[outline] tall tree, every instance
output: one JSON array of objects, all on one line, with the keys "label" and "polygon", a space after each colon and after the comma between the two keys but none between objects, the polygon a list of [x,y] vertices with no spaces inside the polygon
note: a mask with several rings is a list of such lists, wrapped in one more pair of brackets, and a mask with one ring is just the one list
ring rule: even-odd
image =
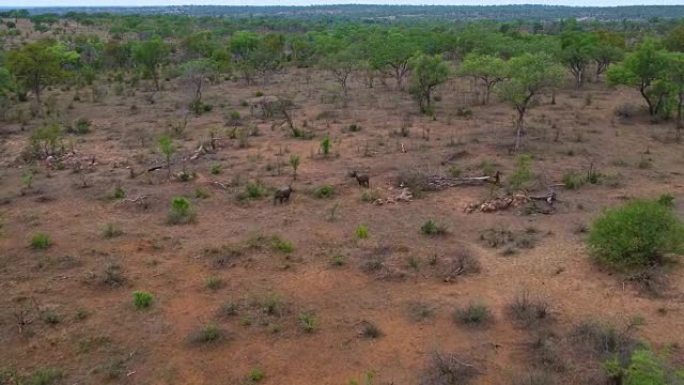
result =
[{"label": "tall tree", "polygon": [[561,50],[560,57],[562,62],[568,67],[575,78],[575,82],[576,88],[581,88],[583,84],[586,68],[592,59],[591,53],[593,52],[594,40],[591,35],[580,32],[566,32],[561,37]]},{"label": "tall tree", "polygon": [[625,46],[624,36],[614,32],[600,31],[594,34],[596,43],[591,47],[591,57],[594,61],[596,66],[596,80],[598,81],[603,73],[608,70],[611,64],[618,62],[623,59]]},{"label": "tall tree", "polygon": [[684,125],[683,119],[684,99],[684,52],[676,52],[674,53],[670,53],[668,69],[667,73],[669,82],[671,83],[672,88],[677,107],[677,124],[676,137],[677,143],[681,141],[683,125]]},{"label": "tall tree", "polygon": [[489,55],[484,55],[470,54],[466,56],[459,69],[459,74],[466,76],[470,76],[482,82],[484,90],[484,94],[482,104],[486,104],[489,102],[491,91],[496,84],[504,80],[506,67],[504,61],[497,57]]},{"label": "tall tree", "polygon": [[46,86],[57,83],[65,78],[68,74],[64,67],[67,63],[72,62],[78,59],[78,54],[72,51],[68,51],[63,45],[59,44],[52,40],[41,40],[36,42],[28,44],[17,50],[10,51],[7,56],[7,67],[14,77],[17,83],[24,88],[32,91],[35,96],[39,109],[41,105],[41,95],[42,91]]},{"label": "tall tree", "polygon": [[6,96],[8,92],[10,92],[12,88],[12,80],[10,72],[5,68],[0,66],[0,97]]},{"label": "tall tree", "polygon": [[675,51],[684,52],[684,23],[671,30],[665,39],[665,44],[668,50]]},{"label": "tall tree", "polygon": [[447,80],[449,72],[449,68],[439,55],[432,56],[430,55],[420,54],[411,59],[409,63],[412,69],[411,82],[411,92],[418,100],[421,113],[432,113],[431,103],[432,97],[432,92],[435,87]]},{"label": "tall tree", "polygon": [[373,43],[373,60],[378,68],[386,69],[395,79],[398,89],[403,89],[403,81],[409,71],[409,61],[419,48],[416,43],[400,31],[391,31],[384,37],[378,36]]},{"label": "tall tree", "polygon": [[156,36],[151,39],[136,43],[132,48],[132,56],[135,63],[142,67],[145,75],[151,77],[155,85],[155,89],[158,91],[161,89],[159,80],[160,74],[160,67],[167,62],[171,49],[169,45],[162,40],[160,36]]},{"label": "tall tree", "polygon": [[513,106],[517,113],[516,127],[515,152],[519,149],[524,131],[524,119],[535,98],[546,89],[557,87],[563,79],[563,67],[549,55],[542,53],[537,54],[524,54],[510,59],[507,63],[507,80],[497,85],[497,91],[500,98]]},{"label": "tall tree", "polygon": [[666,51],[660,48],[656,42],[652,40],[646,40],[633,52],[629,54],[621,64],[611,67],[607,74],[609,83],[615,85],[625,85],[637,88],[648,106],[649,114],[654,116],[660,113],[668,94],[665,80],[667,75],[668,61],[668,55]]},{"label": "tall tree", "polygon": [[357,47],[351,46],[326,56],[321,63],[322,67],[330,72],[340,86],[344,96],[346,97],[348,92],[348,81],[350,76],[355,70],[359,68],[360,64]]}]

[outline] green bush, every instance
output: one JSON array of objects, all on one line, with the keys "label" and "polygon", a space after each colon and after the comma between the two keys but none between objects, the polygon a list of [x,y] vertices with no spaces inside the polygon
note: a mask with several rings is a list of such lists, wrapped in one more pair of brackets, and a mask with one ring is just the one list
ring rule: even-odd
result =
[{"label": "green bush", "polygon": [[143,291],[134,291],[133,295],[135,307],[140,310],[149,308],[152,304],[153,300],[153,296],[151,293]]},{"label": "green bush", "polygon": [[327,157],[329,155],[331,148],[331,141],[329,137],[327,135],[321,142],[321,149],[323,153],[323,155]]},{"label": "green bush", "polygon": [[211,276],[207,278],[205,283],[207,288],[211,290],[217,290],[223,286],[223,280],[219,277],[213,276]]},{"label": "green bush", "polygon": [[671,208],[657,201],[643,200],[635,200],[622,207],[608,210],[592,224],[587,242],[593,256],[599,261],[618,268],[632,268],[643,267],[660,262],[664,254],[681,251],[684,245],[684,227]]},{"label": "green bush", "polygon": [[360,239],[365,239],[369,237],[369,231],[367,226],[365,225],[359,225],[356,230],[356,236]]},{"label": "green bush", "polygon": [[611,380],[615,383],[620,383],[626,385],[656,385],[679,384],[683,377],[683,373],[681,369],[671,365],[655,353],[648,346],[641,346],[632,352],[627,358],[627,363],[616,354],[603,363],[603,369]]},{"label": "green bush", "polygon": [[261,183],[257,181],[258,182],[250,182],[245,186],[245,190],[237,195],[238,200],[242,201],[247,200],[259,199],[264,197],[268,195],[268,190]]},{"label": "green bush", "polygon": [[291,241],[284,240],[277,236],[274,236],[272,240],[272,246],[274,249],[287,254],[293,252],[294,250],[294,246]]},{"label": "green bush", "polygon": [[574,190],[579,188],[584,185],[586,181],[585,177],[573,171],[565,174],[563,177],[562,181],[565,187],[570,190]]},{"label": "green bush", "polygon": [[51,385],[60,383],[63,377],[63,374],[61,370],[52,368],[38,370],[25,379],[25,381],[19,382],[19,384],[36,385]]},{"label": "green bush", "polygon": [[42,233],[37,233],[31,238],[30,245],[33,249],[42,250],[49,248],[52,244],[52,242],[48,234]]},{"label": "green bush", "polygon": [[264,379],[265,375],[262,369],[258,368],[255,368],[249,371],[247,378],[248,376],[249,381],[256,383],[261,381]]},{"label": "green bush", "polygon": [[123,234],[123,232],[119,227],[114,224],[110,223],[108,223],[103,227],[102,232],[102,236],[105,238],[113,238],[119,236]]},{"label": "green bush", "polygon": [[212,175],[217,175],[221,173],[222,172],[222,168],[221,164],[214,164],[213,166],[212,164],[210,171]]},{"label": "green bush", "polygon": [[313,333],[316,328],[318,323],[314,313],[310,312],[301,312],[298,317],[299,323],[302,330],[307,333]]},{"label": "green bush", "polygon": [[224,338],[224,331],[214,324],[210,323],[191,333],[190,338],[190,342],[197,344],[209,344],[217,342]]},{"label": "green bush", "polygon": [[471,326],[477,326],[482,325],[488,323],[492,319],[492,315],[490,311],[485,304],[471,304],[466,307],[457,309],[454,315],[455,321],[464,325]]},{"label": "green bush", "polygon": [[442,235],[446,234],[447,230],[446,226],[435,223],[434,221],[430,219],[430,220],[426,221],[421,227],[421,232],[426,235]]},{"label": "green bush", "polygon": [[317,198],[321,199],[326,198],[330,198],[334,196],[335,192],[334,187],[333,187],[329,185],[322,185],[314,190],[313,195]]},{"label": "green bush", "polygon": [[194,214],[192,211],[191,203],[187,198],[181,197],[174,197],[171,202],[171,207],[168,218],[168,224],[180,224],[189,223],[194,220]]}]

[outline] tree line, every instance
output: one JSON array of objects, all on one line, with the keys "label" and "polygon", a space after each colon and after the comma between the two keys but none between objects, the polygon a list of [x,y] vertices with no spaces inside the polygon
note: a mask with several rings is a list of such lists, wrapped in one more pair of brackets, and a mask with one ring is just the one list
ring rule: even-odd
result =
[{"label": "tree line", "polygon": [[[245,83],[268,82],[271,76],[290,67],[315,68],[326,71],[339,86],[342,96],[347,97],[351,77],[362,79],[366,87],[373,88],[377,82],[392,79],[397,90],[406,91],[414,95],[421,113],[433,114],[433,90],[452,76],[470,77],[480,85],[483,104],[488,104],[493,94],[513,107],[517,114],[516,129],[521,132],[526,114],[539,96],[564,85],[566,78],[573,78],[573,87],[582,88],[587,81],[606,81],[612,85],[632,86],[642,97],[651,117],[675,118],[681,127],[684,98],[684,22],[655,23],[635,30],[620,24],[585,22],[569,19],[536,28],[534,23],[511,24],[486,21],[452,25],[435,22],[404,25],[388,25],[338,20],[332,28],[321,28],[317,23],[307,26],[296,21],[279,30],[264,28],[260,30],[240,29],[236,21],[176,16],[125,16],[95,15],[105,21],[95,28],[106,30],[108,39],[96,33],[67,33],[64,29],[68,23],[79,23],[79,18],[52,19],[47,15],[32,16],[22,13],[3,18],[0,38],[0,93],[4,104],[26,100],[30,93],[40,108],[42,91],[50,85],[66,83],[81,87],[89,85],[108,74],[117,79],[149,80],[157,92],[162,91],[161,78],[181,78],[192,85],[193,97],[189,108],[201,114],[203,87],[221,79],[240,77]],[[23,39],[16,25],[19,17],[28,17],[34,25],[48,25],[52,33],[34,41]],[[174,34],[159,33],[172,27]],[[179,22],[184,28],[173,28]]]}]

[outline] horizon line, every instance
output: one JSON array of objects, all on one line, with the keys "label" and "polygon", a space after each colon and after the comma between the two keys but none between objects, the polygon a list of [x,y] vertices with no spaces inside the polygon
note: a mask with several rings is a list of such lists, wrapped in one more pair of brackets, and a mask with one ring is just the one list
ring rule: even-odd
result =
[{"label": "horizon line", "polygon": [[0,5],[0,9],[14,9],[12,10],[47,8],[89,8],[93,9],[100,8],[148,8],[193,7],[215,7],[244,8],[248,7],[255,8],[275,7],[284,8],[328,7],[345,6],[369,6],[392,7],[422,6],[429,7],[469,7],[473,8],[488,7],[504,7],[523,6],[544,7],[567,8],[618,8],[641,7],[684,7],[684,4],[639,4],[617,5],[579,5],[557,4],[522,3],[500,4],[484,4],[480,5],[470,4],[434,4],[426,3],[404,4],[386,4],[367,2],[369,3],[360,2],[358,3],[338,3],[332,4],[316,3],[297,5],[268,4],[258,5],[206,4],[181,4],[175,5],[171,4],[167,5],[120,5],[116,4],[106,5],[34,5],[30,6],[14,5]]}]

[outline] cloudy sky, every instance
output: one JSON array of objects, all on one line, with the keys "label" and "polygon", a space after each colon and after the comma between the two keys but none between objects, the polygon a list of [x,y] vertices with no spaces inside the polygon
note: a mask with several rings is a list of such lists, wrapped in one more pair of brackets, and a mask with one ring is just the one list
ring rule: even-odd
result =
[{"label": "cloudy sky", "polygon": [[0,7],[62,6],[109,6],[113,5],[128,6],[173,5],[195,4],[216,5],[296,5],[361,3],[366,4],[424,4],[447,5],[459,4],[468,5],[494,5],[524,3],[529,4],[543,4],[585,6],[647,5],[684,5],[684,0],[562,0],[558,1],[546,0],[519,0],[515,1],[505,0],[0,0]]}]

